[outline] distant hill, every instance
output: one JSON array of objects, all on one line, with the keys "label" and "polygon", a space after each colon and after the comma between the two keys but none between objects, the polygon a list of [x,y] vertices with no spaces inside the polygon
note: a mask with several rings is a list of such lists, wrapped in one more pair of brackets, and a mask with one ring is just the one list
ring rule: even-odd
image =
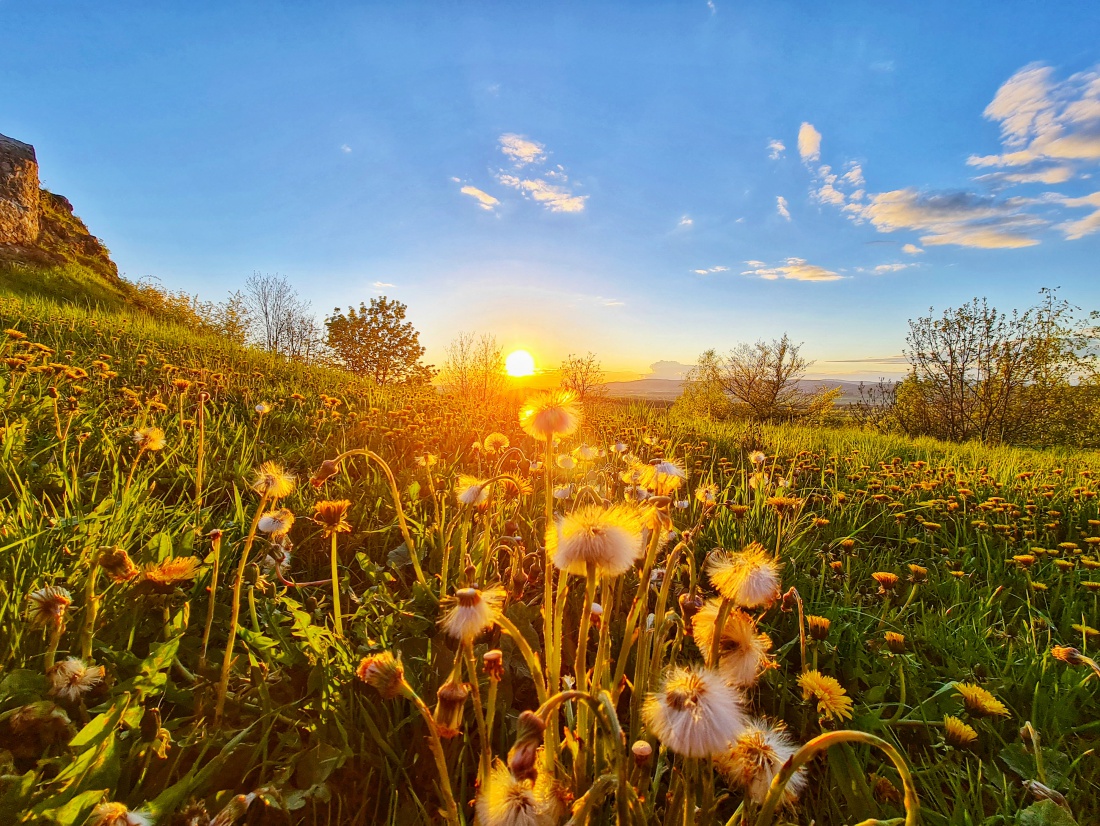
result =
[{"label": "distant hill", "polygon": [[[640,379],[640,380],[621,382],[607,382],[607,395],[614,398],[643,399],[666,401],[674,400],[681,395],[684,380],[656,379]],[[807,379],[799,382],[799,387],[807,392],[816,392],[824,388],[840,387],[843,392],[837,404],[850,404],[859,400],[859,382],[836,380]]]}]

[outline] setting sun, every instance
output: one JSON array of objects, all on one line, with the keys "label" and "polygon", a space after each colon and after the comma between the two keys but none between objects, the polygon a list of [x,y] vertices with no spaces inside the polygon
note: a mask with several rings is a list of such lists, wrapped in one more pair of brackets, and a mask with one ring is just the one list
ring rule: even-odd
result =
[{"label": "setting sun", "polygon": [[535,363],[531,354],[525,350],[516,350],[508,355],[505,361],[505,365],[506,371],[509,376],[518,377],[530,376],[534,374],[535,370]]}]

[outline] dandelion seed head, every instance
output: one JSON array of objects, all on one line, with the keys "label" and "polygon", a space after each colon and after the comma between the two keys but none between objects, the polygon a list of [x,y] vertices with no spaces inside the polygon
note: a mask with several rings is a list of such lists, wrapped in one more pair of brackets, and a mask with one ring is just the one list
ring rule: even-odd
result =
[{"label": "dandelion seed head", "polygon": [[687,757],[708,757],[721,751],[744,730],[747,722],[736,689],[727,685],[719,673],[711,669],[693,669],[677,667],[667,672],[658,691],[648,696],[642,708],[643,721],[650,732],[672,751]]},{"label": "dandelion seed head", "polygon": [[607,508],[592,505],[578,508],[562,518],[547,532],[546,543],[547,551],[555,566],[568,573],[585,575],[589,564],[593,564],[600,574],[614,576],[624,573],[643,555],[642,517],[637,509],[625,504],[618,504]]}]

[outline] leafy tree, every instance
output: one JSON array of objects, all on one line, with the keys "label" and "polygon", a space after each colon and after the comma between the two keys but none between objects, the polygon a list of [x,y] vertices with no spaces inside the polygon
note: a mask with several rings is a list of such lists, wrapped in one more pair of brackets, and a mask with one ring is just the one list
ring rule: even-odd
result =
[{"label": "leafy tree", "polygon": [[1084,379],[1092,374],[1094,356],[1089,351],[1091,328],[1075,316],[1079,309],[1058,298],[1053,290],[1043,289],[1039,304],[1022,312],[1003,313],[977,297],[961,307],[946,310],[939,318],[932,314],[910,321],[906,355],[910,363],[910,375],[899,388],[898,401],[907,431],[955,441],[971,439],[1015,443],[1048,443],[1059,439],[1060,421],[1067,414],[1066,399],[1085,393]]},{"label": "leafy tree", "polygon": [[683,385],[681,393],[675,404],[676,411],[689,415],[702,417],[711,420],[724,420],[732,414],[732,406],[723,388],[721,379],[722,367],[722,359],[714,349],[709,349],[700,355],[695,366],[690,370]]},{"label": "leafy tree", "polygon": [[326,342],[337,360],[349,371],[372,378],[379,386],[405,382],[423,382],[431,379],[432,368],[422,364],[420,360],[426,349],[419,344],[419,334],[410,322],[405,321],[406,305],[383,296],[371,300],[369,306],[361,303],[358,310],[350,306],[345,314],[337,307],[325,321],[327,332]]},{"label": "leafy tree", "polygon": [[575,392],[581,401],[591,397],[602,395],[606,391],[605,382],[605,375],[600,362],[594,353],[589,352],[585,357],[571,354],[561,363],[561,386],[565,389]]}]

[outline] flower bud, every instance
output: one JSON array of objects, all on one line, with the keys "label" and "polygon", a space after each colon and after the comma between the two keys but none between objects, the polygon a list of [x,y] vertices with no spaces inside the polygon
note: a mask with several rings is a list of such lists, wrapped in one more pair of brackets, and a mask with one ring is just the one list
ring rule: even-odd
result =
[{"label": "flower bud", "polygon": [[495,649],[486,652],[483,656],[483,666],[486,673],[490,679],[498,681],[502,680],[504,676],[503,657],[502,651]]},{"label": "flower bud", "polygon": [[652,746],[645,740],[638,740],[632,746],[632,752],[636,765],[640,768],[644,769],[649,763],[652,756],[653,750]]},{"label": "flower bud", "polygon": [[450,679],[437,690],[437,702],[433,715],[440,738],[450,738],[462,734],[462,724],[465,704],[470,692],[468,687],[463,683]]},{"label": "flower bud", "polygon": [[391,699],[400,694],[404,685],[403,667],[399,659],[389,652],[381,652],[364,658],[358,667],[356,673],[357,678],[378,690],[384,699]]}]

